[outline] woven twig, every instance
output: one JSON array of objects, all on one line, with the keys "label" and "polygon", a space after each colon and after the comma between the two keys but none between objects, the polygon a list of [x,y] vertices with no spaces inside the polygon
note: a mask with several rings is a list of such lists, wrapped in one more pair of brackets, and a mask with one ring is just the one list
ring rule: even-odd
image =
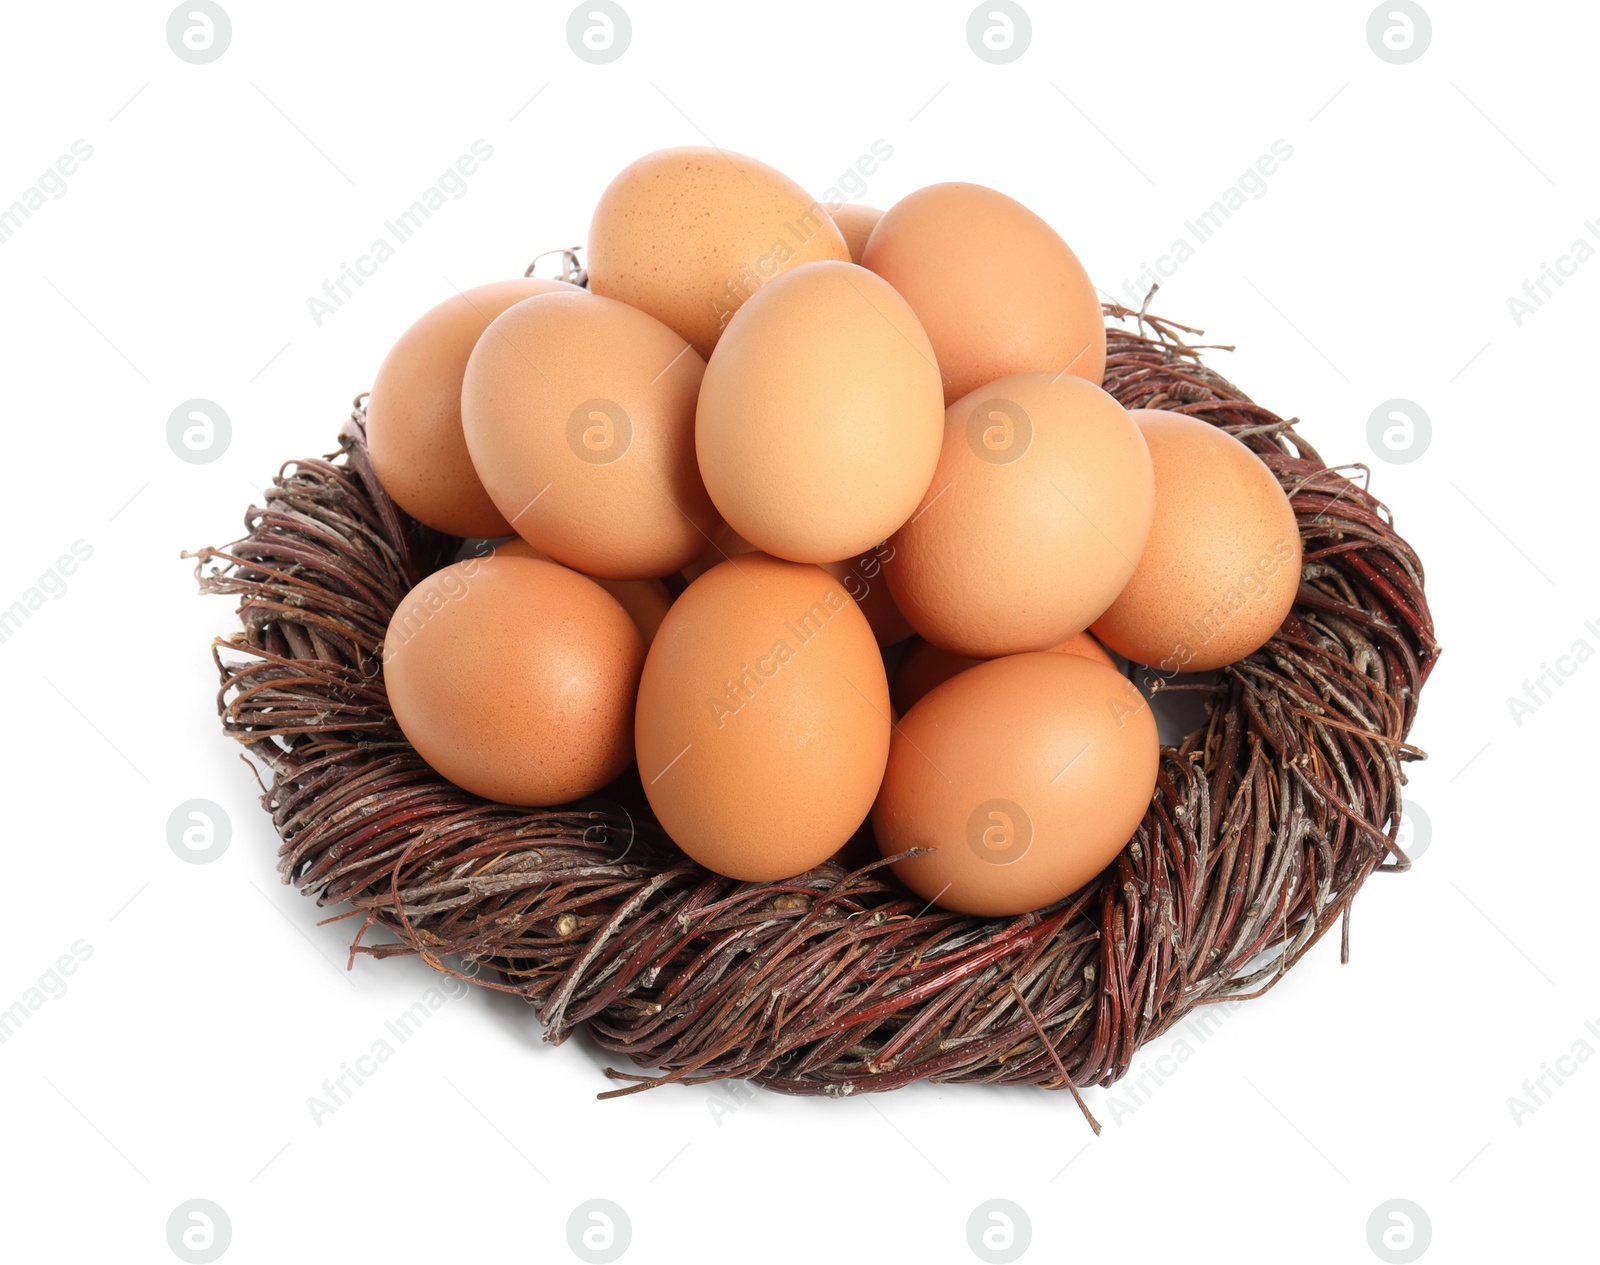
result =
[{"label": "woven twig", "polygon": [[[1128,1070],[1138,1049],[1200,1005],[1262,993],[1342,919],[1373,870],[1409,868],[1397,843],[1403,763],[1422,754],[1406,744],[1421,688],[1438,656],[1419,561],[1379,502],[1204,363],[1188,328],[1109,304],[1107,390],[1128,407],[1162,407],[1198,416],[1236,436],[1261,457],[1290,495],[1304,540],[1304,574],[1292,614],[1266,647],[1223,672],[1203,727],[1163,753],[1155,795],[1139,831],[1102,877],[1064,904],[1025,917],[981,919],[923,906],[879,864],[850,872],[831,862],[783,883],[746,884],[714,876],[683,857],[654,825],[635,781],[604,802],[545,812],[485,803],[433,774],[402,737],[386,704],[380,650],[390,612],[420,577],[453,558],[459,543],[412,523],[383,494],[366,455],[360,402],[334,456],[286,465],[235,545],[198,552],[201,591],[237,595],[243,630],[214,644],[222,724],[271,774],[263,799],[280,835],[283,879],[365,918],[351,953],[420,954],[432,965],[526,997],[556,1043],[580,1026],[652,1074],[610,1070],[626,1092],[671,1081],[749,1078],[788,1093],[846,1095],[927,1080],[1071,1087],[1111,1083]],[[393,938],[362,944],[374,924]]]}]

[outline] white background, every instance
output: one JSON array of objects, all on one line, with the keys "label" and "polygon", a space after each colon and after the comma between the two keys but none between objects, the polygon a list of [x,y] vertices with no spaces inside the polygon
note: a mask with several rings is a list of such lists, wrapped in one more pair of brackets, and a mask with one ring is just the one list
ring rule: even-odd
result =
[{"label": "white background", "polygon": [[[0,250],[0,351],[6,463],[0,608],[20,598],[78,540],[93,554],[0,650],[8,719],[0,1008],[22,999],[76,942],[92,954],[0,1047],[0,1160],[8,1260],[170,1261],[168,1214],[193,1197],[221,1205],[232,1227],[226,1259],[568,1260],[567,1217],[592,1197],[620,1204],[633,1227],[627,1261],[970,1261],[968,1215],[991,1197],[1020,1204],[1032,1225],[1027,1260],[1369,1261],[1368,1216],[1393,1197],[1424,1209],[1437,1262],[1590,1259],[1600,1061],[1558,1064],[1581,1040],[1600,1052],[1592,722],[1600,664],[1586,662],[1519,725],[1506,701],[1580,639],[1600,650],[1594,540],[1596,260],[1517,325],[1506,301],[1600,220],[1592,125],[1593,8],[1430,1],[1432,44],[1410,65],[1384,62],[1368,47],[1368,3],[1032,4],[1032,46],[1009,66],[983,63],[966,44],[967,3],[632,1],[633,43],[612,65],[587,65],[567,46],[567,3],[346,5],[228,0],[233,42],[211,65],[186,64],[167,45],[165,4],[7,5],[0,37],[0,209],[81,138],[94,155]],[[181,549],[227,542],[280,461],[328,450],[350,403],[409,320],[457,288],[519,273],[535,252],[582,241],[590,208],[612,173],[643,151],[708,142],[763,158],[820,194],[880,137],[894,148],[861,200],[880,206],[939,179],[984,181],[1021,199],[1054,223],[1113,296],[1280,138],[1294,157],[1165,287],[1153,307],[1239,347],[1214,362],[1337,462],[1362,460],[1426,563],[1444,656],[1424,698],[1410,792],[1431,820],[1431,841],[1410,875],[1377,875],[1357,901],[1349,966],[1331,936],[1273,994],[1236,1010],[1207,1041],[1181,1030],[1144,1054],[1165,1082],[1137,1103],[1125,1087],[1087,1094],[1106,1131],[1094,1139],[1066,1095],[926,1086],[839,1102],[675,1088],[601,1104],[606,1056],[581,1039],[551,1048],[521,1002],[483,993],[451,1001],[337,1112],[315,1123],[306,1102],[422,995],[434,977],[416,960],[344,963],[348,932],[275,878],[275,837],[251,776],[216,724],[209,638],[234,626],[228,602],[198,599]],[[319,329],[305,303],[480,137],[495,153],[450,204]],[[168,414],[193,396],[216,400],[233,419],[232,446],[210,465],[180,462],[165,441]],[[197,796],[224,807],[233,837],[221,859],[196,866],[168,848],[168,815]],[[1399,396],[1432,418],[1432,446],[1406,465],[1377,459],[1366,439],[1369,414]],[[1507,1102],[1548,1065],[1577,1072],[1520,1118]]]}]

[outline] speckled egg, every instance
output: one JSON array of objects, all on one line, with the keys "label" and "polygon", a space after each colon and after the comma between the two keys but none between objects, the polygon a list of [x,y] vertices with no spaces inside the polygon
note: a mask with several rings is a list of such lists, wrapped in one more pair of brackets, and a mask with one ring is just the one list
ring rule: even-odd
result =
[{"label": "speckled egg", "polygon": [[702,357],[708,357],[734,313],[768,282],[791,268],[816,260],[850,260],[845,240],[826,210],[790,178],[761,162],[737,153],[705,147],[682,147],[647,154],[624,169],[603,192],[590,223],[587,258],[589,285],[596,294],[616,298],[656,317],[688,340]]}]

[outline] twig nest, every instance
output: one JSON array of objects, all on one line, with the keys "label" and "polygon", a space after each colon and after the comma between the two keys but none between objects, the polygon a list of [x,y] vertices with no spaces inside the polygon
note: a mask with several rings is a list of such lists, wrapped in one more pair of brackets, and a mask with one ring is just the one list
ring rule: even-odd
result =
[{"label": "twig nest", "polygon": [[[542,811],[479,798],[435,773],[400,729],[380,667],[385,633],[409,592],[452,562],[462,542],[424,527],[397,508],[374,475],[358,408],[335,457],[288,463],[234,545],[197,553],[201,589],[237,597],[242,630],[215,641],[222,726],[264,765],[284,881],[365,915],[358,951],[481,964],[466,978],[525,996],[555,1042],[578,1028],[648,1072],[613,1071],[623,1093],[671,1081],[747,1077],[784,1092],[840,1097],[928,1080],[1076,1087],[1115,1081],[1141,1048],[1203,1003],[1264,991],[1345,917],[1372,872],[1408,865],[1397,843],[1403,762],[1421,755],[1405,741],[1438,650],[1418,559],[1376,499],[1323,461],[1286,423],[1207,367],[1181,326],[1111,306],[1104,390],[1124,406],[1172,408],[1236,438],[1267,468],[1292,505],[1304,562],[1291,611],[1268,642],[1205,686],[1211,709],[1199,728],[1162,752],[1134,835],[1099,876],[1062,903],[1015,917],[966,915],[935,907],[872,863],[823,861],[795,877],[769,882],[720,878],[666,842],[640,786],[614,781],[599,799]],[[887,710],[880,660],[865,618],[852,607],[760,689],[779,689],[836,630],[879,665],[865,692]],[[675,754],[663,745],[639,750],[647,785]],[[613,635],[643,643],[628,616],[612,601]]]}]

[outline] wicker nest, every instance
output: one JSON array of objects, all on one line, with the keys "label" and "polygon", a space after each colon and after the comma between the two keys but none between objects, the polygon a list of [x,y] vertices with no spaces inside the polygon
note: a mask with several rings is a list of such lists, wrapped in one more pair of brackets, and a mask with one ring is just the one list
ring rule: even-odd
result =
[{"label": "wicker nest", "polygon": [[[271,774],[262,799],[278,830],[283,881],[364,918],[351,953],[420,955],[433,967],[527,998],[554,1043],[585,1026],[596,1042],[654,1074],[607,1069],[620,1094],[668,1082],[748,1078],[785,1093],[838,1095],[893,1089],[918,1080],[1020,1084],[1069,1089],[1116,1081],[1141,1047],[1199,1006],[1263,993],[1338,922],[1347,958],[1350,902],[1373,871],[1410,868],[1398,844],[1404,762],[1422,755],[1406,743],[1422,687],[1439,655],[1418,559],[1378,500],[1320,458],[1290,427],[1204,365],[1187,328],[1108,304],[1107,390],[1126,406],[1180,410],[1226,430],[1257,452],[1290,495],[1304,543],[1304,572],[1293,612],[1267,645],[1204,687],[1208,722],[1162,753],[1156,791],[1139,831],[1100,878],[1065,902],[1021,917],[983,919],[926,907],[877,862],[851,871],[831,861],[787,882],[741,883],[711,874],[683,856],[654,824],[636,782],[607,789],[609,798],[548,811],[486,803],[437,776],[407,743],[388,708],[380,652],[391,610],[422,576],[453,559],[462,543],[414,523],[382,492],[366,456],[360,401],[333,457],[288,463],[234,545],[197,553],[201,591],[238,596],[243,630],[214,643],[222,726]],[[390,936],[362,943],[375,924]]]}]

